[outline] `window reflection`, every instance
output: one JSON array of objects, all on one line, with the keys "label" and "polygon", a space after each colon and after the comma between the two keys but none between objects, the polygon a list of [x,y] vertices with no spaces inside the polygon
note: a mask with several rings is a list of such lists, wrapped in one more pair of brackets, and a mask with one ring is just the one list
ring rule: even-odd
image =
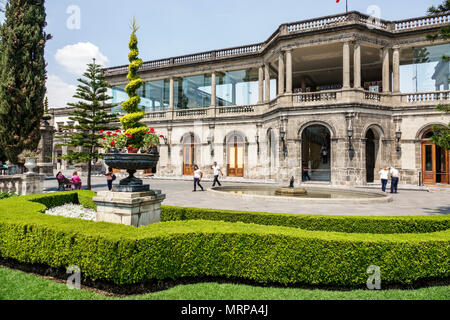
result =
[{"label": "window reflection", "polygon": [[444,44],[446,45],[426,46],[428,47],[413,48],[402,51],[402,56],[400,70],[400,76],[401,92],[407,93],[412,92],[424,92],[449,90],[450,64],[448,61],[443,60],[443,56],[450,56],[450,44]]},{"label": "window reflection", "polygon": [[209,107],[211,104],[211,75],[198,75],[196,76],[192,76],[181,78],[175,79],[174,84],[174,104],[177,109],[202,108]]}]

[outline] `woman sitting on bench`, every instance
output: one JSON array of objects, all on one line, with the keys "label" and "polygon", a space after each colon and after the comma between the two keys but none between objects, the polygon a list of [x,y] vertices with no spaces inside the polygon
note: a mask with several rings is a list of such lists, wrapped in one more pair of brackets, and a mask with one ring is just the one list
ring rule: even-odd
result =
[{"label": "woman sitting on bench", "polygon": [[78,175],[76,170],[74,173],[73,171],[73,177],[72,175],[71,181],[73,185],[73,189],[76,190],[81,190],[82,188],[82,182],[80,177]]},{"label": "woman sitting on bench", "polygon": [[62,190],[64,191],[71,188],[72,184],[70,180],[65,177],[61,172],[58,172],[56,176],[56,177],[58,181],[58,187],[57,191]]}]

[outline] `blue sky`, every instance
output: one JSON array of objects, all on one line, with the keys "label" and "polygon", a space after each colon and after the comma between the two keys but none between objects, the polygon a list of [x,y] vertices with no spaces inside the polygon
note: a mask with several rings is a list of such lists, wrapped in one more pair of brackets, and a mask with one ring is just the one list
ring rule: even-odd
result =
[{"label": "blue sky", "polygon": [[[162,1],[152,0],[46,0],[48,26],[47,32],[53,34],[53,39],[47,43],[46,54],[48,77],[48,94],[51,107],[63,107],[73,94],[79,76],[84,70],[84,65],[94,55],[105,67],[126,64],[128,52],[127,45],[130,31],[129,26],[130,19],[135,16],[141,28],[138,33],[140,54],[143,61],[265,41],[281,23],[284,23],[345,12],[345,0],[339,4],[335,0],[166,0]],[[442,3],[442,0],[349,0],[349,9],[367,13],[368,7],[375,5],[381,9],[381,19],[396,20],[425,15],[428,7]],[[77,17],[77,13],[73,8],[79,8],[79,19],[72,19]]]}]

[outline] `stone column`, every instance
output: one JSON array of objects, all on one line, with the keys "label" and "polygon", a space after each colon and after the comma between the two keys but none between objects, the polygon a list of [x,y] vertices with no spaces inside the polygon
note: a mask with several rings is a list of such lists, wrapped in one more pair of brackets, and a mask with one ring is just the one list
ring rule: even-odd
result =
[{"label": "stone column", "polygon": [[394,47],[393,54],[393,92],[395,93],[399,93],[400,91],[400,51],[399,47]]},{"label": "stone column", "polygon": [[350,44],[348,41],[343,44],[343,88],[346,89],[350,88]]},{"label": "stone column", "polygon": [[280,95],[284,94],[285,76],[285,72],[284,53],[282,52],[280,52],[278,62],[279,67],[278,70],[278,95]]},{"label": "stone column", "polygon": [[292,49],[288,49],[286,52],[286,93],[291,94],[293,89],[292,86],[293,86],[292,81]]},{"label": "stone column", "polygon": [[264,66],[265,72],[265,92],[264,96],[265,96],[264,100],[265,102],[269,102],[270,100],[270,73],[269,64],[267,63],[266,62]]},{"label": "stone column", "polygon": [[259,67],[258,80],[258,86],[259,90],[258,99],[258,103],[263,103],[264,101],[264,70],[263,66],[261,66]]},{"label": "stone column", "polygon": [[216,106],[216,74],[214,71],[211,75],[211,105],[212,107]]},{"label": "stone column", "polygon": [[359,42],[355,42],[354,49],[354,88],[358,89],[361,88],[361,47]]},{"label": "stone column", "polygon": [[382,51],[382,63],[383,61],[382,70],[382,76],[383,92],[390,92],[390,69],[389,48],[383,48]]},{"label": "stone column", "polygon": [[38,148],[40,152],[37,165],[38,165],[40,174],[44,174],[46,176],[53,176],[53,138],[54,130],[52,125],[46,120],[41,122],[40,133],[41,131],[41,139]]},{"label": "stone column", "polygon": [[173,77],[170,78],[169,89],[169,109],[172,110],[174,109],[174,81]]}]

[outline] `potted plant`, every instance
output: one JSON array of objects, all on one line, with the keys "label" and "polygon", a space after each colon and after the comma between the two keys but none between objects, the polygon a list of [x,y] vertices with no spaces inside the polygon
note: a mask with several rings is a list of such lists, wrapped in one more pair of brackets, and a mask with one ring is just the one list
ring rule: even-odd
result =
[{"label": "potted plant", "polygon": [[[138,28],[134,19],[131,26],[132,30],[129,45],[129,72],[127,78],[129,82],[125,90],[130,98],[121,105],[126,114],[120,120],[122,127],[122,131],[110,132],[102,132],[104,135],[101,142],[102,146],[107,152],[104,157],[106,165],[113,168],[126,170],[130,175],[126,178],[121,180],[119,186],[114,190],[124,192],[134,192],[149,191],[149,185],[143,185],[142,180],[134,177],[134,173],[138,170],[143,170],[156,168],[159,158],[159,154],[157,150],[159,143],[159,137],[153,128],[149,129],[146,125],[140,122],[145,116],[145,111],[141,110],[139,106],[141,99],[137,93],[139,88],[143,85],[143,80],[139,77],[138,71],[144,62],[138,58],[139,51],[137,46],[138,42],[136,35]],[[137,153],[140,149],[141,153]]]}]

